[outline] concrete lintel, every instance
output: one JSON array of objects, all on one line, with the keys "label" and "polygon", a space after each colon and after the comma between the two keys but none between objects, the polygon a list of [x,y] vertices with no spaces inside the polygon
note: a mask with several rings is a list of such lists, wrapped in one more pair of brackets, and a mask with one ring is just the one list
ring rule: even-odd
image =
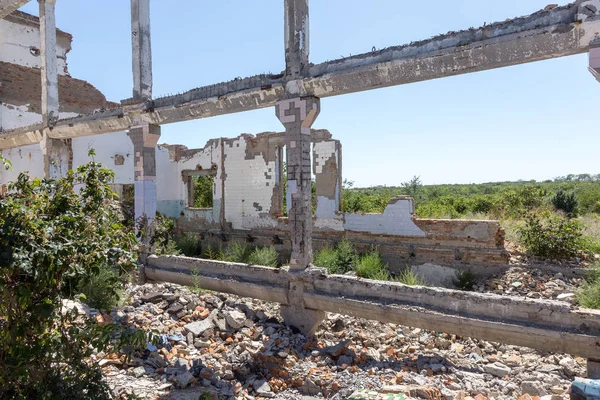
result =
[{"label": "concrete lintel", "polygon": [[132,50],[133,90],[133,98],[137,100],[152,98],[152,66],[151,43],[150,14],[150,0],[131,0],[131,16]]},{"label": "concrete lintel", "polygon": [[[486,70],[587,52],[593,39],[600,34],[600,20],[591,18],[579,23],[576,4],[572,4],[508,21],[492,24],[481,28],[451,33],[423,41],[332,61],[312,66],[306,78],[291,81],[284,85],[283,75],[259,75],[194,89],[186,93],[154,99],[154,109],[139,116],[149,123],[165,124],[274,106],[277,101],[285,96],[287,90],[290,95],[326,97]],[[100,113],[58,122],[52,132],[57,137],[74,137],[126,129],[129,125],[126,117],[118,121],[115,114],[126,115],[124,109],[115,109],[108,113]]]},{"label": "concrete lintel", "polygon": [[4,18],[18,9],[22,6],[29,2],[31,0],[0,0],[0,19]]}]

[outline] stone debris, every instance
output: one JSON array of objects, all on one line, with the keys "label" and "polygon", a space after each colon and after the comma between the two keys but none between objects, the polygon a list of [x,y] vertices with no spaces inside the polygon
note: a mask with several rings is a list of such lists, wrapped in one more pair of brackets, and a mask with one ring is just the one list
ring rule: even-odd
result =
[{"label": "stone debris", "polygon": [[483,280],[475,287],[475,291],[530,298],[558,300],[575,304],[576,301],[575,294],[578,289],[584,282],[583,278],[577,276],[565,277],[562,272],[555,273],[545,272],[534,267],[525,268],[516,266],[512,266],[504,273],[494,275],[490,278]]},{"label": "stone debris", "polygon": [[[135,353],[128,361],[123,354],[95,354],[112,389],[119,399],[134,392],[141,399],[197,399],[203,393],[209,393],[216,399],[314,399],[318,398],[343,399],[498,399],[537,399],[551,400],[568,398],[571,380],[576,376],[585,376],[585,360],[561,354],[541,354],[532,349],[490,342],[334,314],[329,314],[318,330],[314,341],[309,341],[294,328],[283,326],[279,315],[279,305],[225,294],[195,293],[177,285],[165,283],[128,286],[126,291],[131,303],[106,315],[106,321],[157,332],[158,341]],[[522,279],[523,286],[528,286],[528,279]]]}]

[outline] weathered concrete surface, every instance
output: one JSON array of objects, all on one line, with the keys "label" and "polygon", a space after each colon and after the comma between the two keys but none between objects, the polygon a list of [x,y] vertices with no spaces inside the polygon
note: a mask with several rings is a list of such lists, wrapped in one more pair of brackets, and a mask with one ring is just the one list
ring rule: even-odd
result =
[{"label": "weathered concrete surface", "polygon": [[135,217],[136,221],[146,218],[150,226],[155,217],[157,209],[156,182],[156,146],[160,137],[160,126],[154,125],[144,124],[131,128],[128,134],[134,146],[134,163]]},{"label": "weathered concrete surface", "polygon": [[[156,99],[152,105],[140,118],[149,123],[164,124],[273,106],[285,95],[325,97],[491,69],[588,52],[590,43],[600,32],[600,22],[597,9],[581,7],[581,13],[575,3],[568,5],[538,12],[528,16],[491,24],[479,28],[450,33],[422,41],[323,63],[311,66],[306,77],[285,82],[282,75],[261,75],[194,89],[185,93]],[[127,129],[132,124],[122,108],[110,112],[60,121],[54,129],[53,135],[64,138]],[[8,135],[25,134],[40,128],[32,127],[27,131],[15,131]]]},{"label": "weathered concrete surface", "polygon": [[131,0],[131,16],[132,50],[133,90],[133,99],[152,99],[152,65],[151,42],[150,15],[150,0]]},{"label": "weathered concrete surface", "polygon": [[279,101],[276,106],[276,115],[286,129],[287,194],[287,204],[290,205],[289,212],[289,224],[291,243],[290,269],[294,276],[288,283],[287,292],[288,304],[281,307],[281,315],[287,323],[296,326],[307,336],[312,336],[325,315],[321,310],[311,310],[306,308],[303,301],[303,294],[307,284],[304,270],[308,268],[313,259],[312,246],[312,220],[311,139],[311,127],[320,112],[320,99],[312,97],[305,97]]},{"label": "weathered concrete surface", "polygon": [[309,63],[309,9],[308,0],[284,0],[284,37],[285,47],[286,77],[289,79],[297,79],[305,74]]},{"label": "weathered concrete surface", "polygon": [[29,2],[29,0],[0,0],[0,19],[4,18],[15,11],[22,6]]},{"label": "weathered concrete surface", "polygon": [[[594,359],[600,356],[600,311],[581,309],[562,302],[514,298],[492,294],[482,294],[430,287],[408,286],[399,283],[375,281],[352,277],[326,274],[324,270],[316,269],[305,270],[300,281],[297,274],[291,271],[175,256],[152,256],[148,258],[147,275],[152,280],[163,280],[186,285],[193,284],[192,271],[199,277],[201,286],[209,289],[278,302],[288,306],[291,298],[295,303],[301,302],[305,310],[333,312],[488,340],[528,347],[547,351],[568,353]],[[298,296],[290,295],[289,290],[294,291]]]}]

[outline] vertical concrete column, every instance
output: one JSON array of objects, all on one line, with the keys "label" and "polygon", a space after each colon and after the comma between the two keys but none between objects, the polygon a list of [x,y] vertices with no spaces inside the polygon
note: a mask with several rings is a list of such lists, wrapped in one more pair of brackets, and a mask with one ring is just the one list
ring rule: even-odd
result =
[{"label": "vertical concrete column", "polygon": [[56,140],[48,137],[48,128],[52,128],[58,119],[59,115],[58,80],[58,74],[55,12],[55,0],[39,0],[39,6],[41,57],[41,83],[42,95],[41,99],[42,121],[45,128],[40,145],[44,158],[44,170],[46,178],[58,178],[65,175],[71,167],[72,153],[70,140]]},{"label": "vertical concrete column", "polygon": [[156,146],[160,137],[160,126],[151,124],[141,124],[130,128],[128,135],[133,143],[134,147],[134,169],[135,219],[138,221],[146,219],[150,227],[156,215],[157,204],[156,195]]},{"label": "vertical concrete column", "polygon": [[284,33],[285,47],[286,75],[292,79],[296,79],[305,74],[309,61],[309,15],[308,0],[284,0]]},{"label": "vertical concrete column", "polygon": [[289,208],[289,221],[292,250],[289,270],[291,278],[288,284],[288,306],[281,306],[281,314],[287,324],[295,326],[308,337],[312,336],[325,315],[322,311],[306,309],[304,305],[303,294],[306,287],[311,282],[310,271],[305,271],[312,261],[312,237],[311,172],[311,126],[320,112],[320,102],[318,98],[312,97],[305,97],[279,101],[276,105],[276,114],[286,131],[287,191],[287,201]]},{"label": "vertical concrete column", "polygon": [[287,190],[287,200],[289,208],[289,222],[291,231],[292,251],[290,263],[290,268],[296,270],[304,270],[312,261],[312,245],[311,241],[312,227],[311,182],[311,127],[320,110],[320,102],[318,98],[312,97],[297,98],[280,101],[276,104],[276,112],[277,116],[286,129]]},{"label": "vertical concrete column", "polygon": [[150,14],[150,0],[131,0],[131,20],[132,42],[132,65],[134,82],[133,95],[133,99],[148,99],[152,98],[152,66],[151,43]]}]

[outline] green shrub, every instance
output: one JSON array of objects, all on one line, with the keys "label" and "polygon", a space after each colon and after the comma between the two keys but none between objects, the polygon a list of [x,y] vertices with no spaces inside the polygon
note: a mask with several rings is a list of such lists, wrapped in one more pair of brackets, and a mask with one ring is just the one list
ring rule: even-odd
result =
[{"label": "green shrub", "polygon": [[103,266],[97,274],[90,274],[81,280],[78,285],[77,292],[85,295],[85,303],[92,307],[102,310],[110,310],[118,305],[123,293],[122,282],[118,274],[111,268]]},{"label": "green shrub", "polygon": [[224,261],[243,263],[247,263],[251,251],[247,244],[245,243],[234,242],[229,244],[226,249],[224,255]]},{"label": "green shrub", "polygon": [[201,244],[198,235],[191,233],[186,233],[176,238],[176,243],[177,247],[184,255],[189,257],[193,257],[197,256],[201,254]]},{"label": "green shrub", "polygon": [[324,248],[315,255],[313,264],[319,267],[326,268],[330,274],[343,274],[352,270],[353,270],[358,259],[358,256],[351,243],[345,238],[343,238],[334,249],[328,248],[329,247]]},{"label": "green shrub", "polygon": [[214,176],[210,175],[206,176],[198,176],[193,178],[194,184],[194,207],[199,208],[213,208],[213,198]]},{"label": "green shrub", "polygon": [[225,261],[225,255],[223,251],[222,247],[213,247],[209,245],[207,246],[206,246],[204,251],[202,255],[202,258],[220,261]]},{"label": "green shrub", "polygon": [[534,256],[552,258],[563,259],[577,256],[578,252],[583,250],[584,244],[581,223],[556,216],[542,222],[537,216],[529,215],[526,220],[525,226],[519,228],[519,239],[522,245]]},{"label": "green shrub", "polygon": [[578,292],[576,294],[576,298],[579,305],[586,308],[600,309],[600,264],[595,264],[589,268],[588,272],[585,278],[585,282],[583,286],[579,288]]},{"label": "green shrub", "polygon": [[335,248],[328,247],[324,247],[319,251],[315,254],[313,264],[316,266],[327,269],[328,273],[338,273],[337,268],[338,258],[338,254]]},{"label": "green shrub", "polygon": [[387,271],[387,266],[382,261],[379,253],[375,250],[372,250],[367,253],[359,258],[356,264],[355,269],[356,274],[360,277],[369,279],[384,280],[389,280],[389,274]]},{"label": "green shrub", "polygon": [[551,199],[551,202],[557,210],[560,210],[566,213],[569,218],[573,218],[577,216],[578,212],[578,202],[575,196],[574,191],[568,194],[561,189],[559,189]]},{"label": "green shrub", "polygon": [[397,276],[394,280],[401,283],[411,286],[424,286],[426,285],[424,281],[418,275],[414,273],[410,267],[407,267],[404,271]]},{"label": "green shrub", "polygon": [[179,250],[176,242],[174,239],[175,222],[173,219],[169,218],[158,212],[157,211],[154,223],[154,232],[151,240],[151,244],[154,249],[154,254],[159,255],[178,255],[182,253]]},{"label": "green shrub", "polygon": [[132,230],[122,225],[118,211],[112,204],[116,195],[109,189],[115,174],[98,163],[91,162],[57,180],[47,179],[32,179],[21,173],[16,182],[10,185],[11,194],[0,198],[0,344],[0,399],[77,399],[82,398],[105,399],[111,398],[109,389],[98,365],[89,358],[94,351],[115,352],[128,343],[137,348],[145,345],[148,338],[144,333],[116,324],[98,325],[92,320],[78,318],[76,310],[62,314],[61,302],[64,296],[107,271],[114,271],[116,284],[136,267],[136,239]]},{"label": "green shrub", "polygon": [[454,286],[460,290],[467,291],[472,291],[476,283],[475,275],[469,270],[456,270],[455,276],[452,280]]},{"label": "green shrub", "polygon": [[279,265],[279,255],[273,246],[268,246],[270,247],[256,248],[250,253],[248,259],[248,263],[251,264],[263,266],[278,267]]}]

